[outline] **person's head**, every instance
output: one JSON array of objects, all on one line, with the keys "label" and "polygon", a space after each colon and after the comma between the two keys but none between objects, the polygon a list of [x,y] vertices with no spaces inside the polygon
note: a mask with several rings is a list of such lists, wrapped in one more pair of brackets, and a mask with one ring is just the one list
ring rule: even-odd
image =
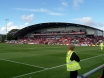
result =
[{"label": "person's head", "polygon": [[74,44],[69,44],[68,49],[68,50],[72,50],[73,51],[75,47]]}]

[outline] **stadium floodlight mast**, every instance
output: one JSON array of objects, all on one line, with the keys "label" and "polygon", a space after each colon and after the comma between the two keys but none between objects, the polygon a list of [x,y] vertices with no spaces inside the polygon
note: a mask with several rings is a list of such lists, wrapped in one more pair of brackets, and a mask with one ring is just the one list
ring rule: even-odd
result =
[{"label": "stadium floodlight mast", "polygon": [[7,39],[7,31],[8,33],[7,28],[7,21],[10,19],[5,19],[6,23],[6,41]]}]

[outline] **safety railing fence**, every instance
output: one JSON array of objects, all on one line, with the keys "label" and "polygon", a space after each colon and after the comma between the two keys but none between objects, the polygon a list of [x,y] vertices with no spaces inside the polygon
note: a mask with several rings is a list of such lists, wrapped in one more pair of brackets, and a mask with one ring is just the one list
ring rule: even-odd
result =
[{"label": "safety railing fence", "polygon": [[[77,76],[77,78],[87,78],[93,74],[104,68],[104,64],[100,66],[84,74]],[[102,74],[102,73],[101,72],[101,74]]]}]

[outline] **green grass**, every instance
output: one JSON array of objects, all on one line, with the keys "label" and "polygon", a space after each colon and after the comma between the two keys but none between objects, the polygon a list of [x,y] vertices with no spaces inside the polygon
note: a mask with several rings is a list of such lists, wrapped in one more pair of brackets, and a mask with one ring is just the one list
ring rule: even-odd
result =
[{"label": "green grass", "polygon": [[[9,44],[0,44],[0,78],[14,78],[12,77],[21,78],[68,78],[69,74],[70,73],[66,71],[66,66],[62,64],[64,64],[66,63],[65,61],[67,49],[67,46],[51,45],[50,46],[44,45],[29,45],[23,44],[19,45]],[[82,46],[84,47],[77,47],[76,46],[75,51],[79,56],[81,60],[80,64],[82,69],[80,71],[79,69],[79,74],[83,74],[103,64],[104,64],[104,51],[102,51],[98,48],[100,47],[88,47]],[[90,77],[88,78],[98,78],[98,77],[102,72],[102,70],[100,70],[100,71],[94,74]],[[92,58],[91,57],[97,56],[99,55],[103,55],[98,57]],[[83,61],[83,59],[87,59],[85,58],[90,58],[92,59],[88,59]],[[60,67],[53,68],[51,68],[56,66],[58,66]],[[63,65],[63,66],[59,66],[61,65]],[[38,66],[40,67],[35,67]],[[45,69],[48,68],[50,69]],[[21,77],[18,77],[19,76]]]}]

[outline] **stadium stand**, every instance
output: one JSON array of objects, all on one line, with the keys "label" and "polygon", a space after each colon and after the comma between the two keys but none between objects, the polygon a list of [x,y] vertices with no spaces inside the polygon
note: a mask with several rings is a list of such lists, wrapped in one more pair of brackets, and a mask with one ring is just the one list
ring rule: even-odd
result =
[{"label": "stadium stand", "polygon": [[22,44],[36,44],[41,45],[39,44],[52,45],[70,45],[68,44],[73,43],[77,46],[94,46],[99,45],[99,44],[103,39],[103,37],[101,36],[87,36],[85,37],[81,36],[83,37],[79,37],[75,36],[77,37],[69,36],[64,36],[59,38],[55,38],[51,37],[53,38],[42,37],[30,38],[26,37],[19,39],[16,41],[15,42],[15,43]]},{"label": "stadium stand", "polygon": [[16,37],[18,37],[18,41],[17,39],[16,43],[23,44],[39,44],[54,45],[67,45],[71,43],[73,43],[77,46],[94,46],[99,44],[103,39],[103,30],[98,29],[93,27],[77,24],[71,23],[55,22],[49,22],[47,23],[42,23],[29,26],[26,27],[20,30],[13,35]]}]

